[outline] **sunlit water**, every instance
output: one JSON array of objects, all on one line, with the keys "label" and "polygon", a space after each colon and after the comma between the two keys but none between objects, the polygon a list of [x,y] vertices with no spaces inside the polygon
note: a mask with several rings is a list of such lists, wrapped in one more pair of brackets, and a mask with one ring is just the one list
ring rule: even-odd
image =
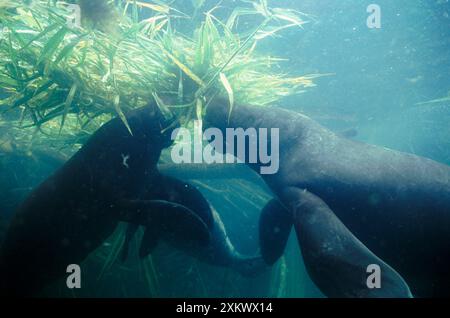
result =
[{"label": "sunlit water", "polygon": [[[258,48],[268,54],[286,58],[283,71],[293,75],[316,73],[333,74],[317,80],[318,86],[300,95],[288,98],[280,106],[302,112],[335,131],[354,131],[358,140],[421,155],[450,164],[450,102],[423,103],[448,96],[450,91],[450,4],[448,0],[377,0],[371,1],[301,0],[276,0],[276,6],[294,8],[310,15],[310,22],[301,30],[294,28],[284,32],[278,37],[266,41]],[[216,296],[235,297],[315,297],[321,295],[306,273],[296,240],[292,237],[284,258],[271,270],[255,278],[243,278],[230,270],[206,265],[164,245],[160,246],[146,262],[139,262],[134,245],[131,259],[122,264],[114,259],[114,250],[124,237],[119,234],[115,235],[86,262],[87,270],[83,277],[83,288],[79,291],[69,292],[62,283],[48,290],[47,294],[60,296],[175,297],[212,297]],[[257,187],[250,181],[238,181],[227,176],[227,180],[208,180],[194,181],[222,216],[231,240],[242,253],[253,254],[258,250],[258,212],[270,198],[270,194],[261,182]],[[27,193],[54,170],[56,166],[0,155],[0,198],[2,229],[6,226],[8,217]],[[367,25],[367,5],[377,3],[381,9],[381,29],[369,29]],[[234,1],[223,1],[223,15],[232,8]]]}]

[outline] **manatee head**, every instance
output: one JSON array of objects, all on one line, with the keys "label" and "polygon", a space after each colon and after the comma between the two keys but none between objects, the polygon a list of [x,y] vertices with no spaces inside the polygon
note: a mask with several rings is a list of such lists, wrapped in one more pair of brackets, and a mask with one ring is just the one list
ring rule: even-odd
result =
[{"label": "manatee head", "polygon": [[[116,173],[124,167],[128,168],[128,164],[135,171],[144,165],[149,166],[156,165],[159,159],[162,150],[170,146],[173,142],[171,139],[172,131],[178,127],[178,123],[172,119],[166,119],[157,106],[151,103],[150,105],[125,113],[125,118],[118,117],[110,121],[97,130],[85,145],[78,155],[83,160],[84,164],[88,164],[92,166],[93,171],[100,170],[99,174],[106,174],[100,171],[105,169]],[[93,167],[97,165],[99,169]]]},{"label": "manatee head", "polygon": [[[128,112],[126,115],[127,122],[131,131],[133,138],[140,140],[146,143],[156,144],[163,148],[169,147],[172,143],[171,136],[173,130],[179,127],[179,124],[173,119],[165,117],[159,108],[159,107],[154,104],[150,104],[145,107]],[[130,132],[123,121],[119,117],[115,121],[121,121],[122,127],[127,129],[128,135]]]}]

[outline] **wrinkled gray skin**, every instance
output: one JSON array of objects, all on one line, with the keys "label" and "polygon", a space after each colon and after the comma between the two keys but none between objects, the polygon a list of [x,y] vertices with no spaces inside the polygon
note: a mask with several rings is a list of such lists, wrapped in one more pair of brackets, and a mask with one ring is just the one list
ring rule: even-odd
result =
[{"label": "wrinkled gray skin", "polygon": [[[262,212],[260,232],[263,256],[270,263],[274,263],[283,251],[292,222],[295,228],[308,271],[316,284],[328,297],[411,297],[407,283],[415,296],[450,296],[450,168],[435,161],[409,154],[346,139],[328,130],[309,118],[298,113],[276,108],[263,109],[251,106],[237,105],[228,120],[227,102],[216,101],[209,106],[206,118],[207,127],[226,128],[280,128],[280,169],[277,174],[262,176],[281,203],[273,202]],[[382,289],[368,289],[366,283],[368,264],[379,264],[382,270]],[[258,173],[260,164],[251,165]]]},{"label": "wrinkled gray skin", "polygon": [[[113,233],[120,220],[147,227],[140,250],[143,256],[147,255],[154,246],[148,246],[148,240],[155,246],[159,234],[171,235],[174,241],[190,242],[200,249],[208,248],[217,223],[208,203],[198,190],[178,180],[161,175],[156,167],[162,150],[172,144],[171,130],[161,131],[173,124],[164,119],[156,106],[152,105],[127,114],[127,120],[132,131],[132,136],[120,119],[115,119],[102,126],[73,157],[31,193],[15,213],[0,251],[0,295],[11,297],[32,296],[38,294],[45,286],[67,275],[66,271],[68,264],[79,264]],[[227,260],[237,255],[228,242],[214,237],[213,243],[221,248],[223,258]],[[220,243],[227,244],[223,248]],[[209,249],[204,254],[210,254]]]}]

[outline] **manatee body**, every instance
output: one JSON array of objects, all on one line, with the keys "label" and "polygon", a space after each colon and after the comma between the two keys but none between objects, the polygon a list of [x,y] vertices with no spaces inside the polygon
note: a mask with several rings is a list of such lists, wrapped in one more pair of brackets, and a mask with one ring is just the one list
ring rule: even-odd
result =
[{"label": "manatee body", "polygon": [[202,261],[211,265],[230,268],[244,276],[254,276],[269,268],[268,267],[261,256],[247,256],[243,255],[237,251],[227,235],[225,227],[218,213],[212,208],[213,218],[213,224],[209,227],[210,233],[210,240],[207,246],[198,245],[198,241],[180,240],[173,236],[162,235],[164,239],[173,246]]},{"label": "manatee body", "polygon": [[[264,210],[261,217],[260,232],[263,256],[270,263],[274,263],[283,251],[292,223],[295,228],[308,271],[317,285],[327,296],[346,297],[410,297],[408,283],[415,296],[450,296],[450,167],[425,158],[347,139],[332,132],[307,117],[295,112],[274,108],[265,109],[242,105],[236,106],[230,116],[226,102],[217,101],[209,106],[206,120],[209,127],[214,127],[224,130],[228,128],[280,128],[280,170],[274,175],[261,175],[279,201],[273,201]],[[382,289],[367,289],[367,267],[371,264],[380,264],[382,275]],[[258,173],[262,164],[251,165]]]},{"label": "manatee body", "polygon": [[67,265],[80,263],[113,233],[120,220],[132,224],[130,234],[139,224],[146,227],[140,252],[143,257],[151,252],[159,238],[163,236],[175,242],[184,242],[209,253],[211,249],[210,241],[215,243],[214,247],[221,248],[223,260],[237,255],[224,238],[211,240],[217,222],[208,203],[197,189],[176,179],[161,175],[156,167],[162,150],[172,144],[170,127],[175,127],[174,123],[164,118],[156,106],[151,105],[127,114],[127,121],[131,129],[132,135],[120,119],[114,119],[101,127],[73,157],[31,193],[15,214],[7,232],[0,254],[0,294],[7,296],[32,296],[52,282],[67,275]]},{"label": "manatee body", "polygon": [[[221,217],[196,188],[189,183],[180,181],[171,177],[161,175],[158,187],[151,187],[141,195],[141,199],[153,201],[156,197],[165,202],[174,202],[194,212],[204,222],[210,236],[208,242],[199,238],[194,239],[199,233],[190,234],[189,229],[197,229],[196,219],[192,220],[185,217],[184,221],[179,219],[173,224],[167,220],[145,224],[146,229],[140,247],[139,254],[142,259],[150,254],[157,246],[159,241],[164,241],[173,247],[210,265],[230,268],[245,276],[255,276],[268,268],[261,256],[262,255],[248,256],[243,255],[237,251],[228,236]],[[125,238],[126,242],[121,252],[121,258],[124,262],[128,255],[129,246],[140,225],[146,222],[141,219],[135,219],[129,226]],[[171,228],[167,229],[164,224],[171,224]],[[170,214],[165,214],[169,218],[174,217]],[[138,214],[138,218],[143,217]]]},{"label": "manatee body", "polygon": [[106,124],[95,133],[82,149],[75,154],[66,164],[34,190],[19,208],[15,214],[7,232],[0,254],[0,290],[2,294],[13,296],[31,296],[49,283],[65,275],[67,266],[71,264],[79,264],[109,236],[113,233],[119,220],[130,218],[126,200],[139,199],[136,195],[147,181],[159,177],[155,165],[159,158],[161,150],[171,144],[169,135],[160,133],[167,124],[155,108],[148,107],[129,114],[127,120],[133,132],[133,137],[119,118],[115,119]]}]

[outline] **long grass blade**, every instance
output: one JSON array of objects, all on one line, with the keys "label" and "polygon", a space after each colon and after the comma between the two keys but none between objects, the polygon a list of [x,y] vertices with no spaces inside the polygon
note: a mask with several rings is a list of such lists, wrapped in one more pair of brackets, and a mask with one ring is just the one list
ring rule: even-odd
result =
[{"label": "long grass blade", "polygon": [[133,133],[127,119],[120,106],[120,97],[121,96],[117,95],[114,100],[114,106],[117,113],[119,117],[126,127],[131,135],[133,136]]},{"label": "long grass blade", "polygon": [[71,107],[76,93],[78,88],[77,84],[73,84],[70,90],[66,100],[65,102],[64,111],[61,122],[61,125],[59,133],[61,134],[61,132],[64,126],[66,119],[68,113]]},{"label": "long grass blade", "polygon": [[42,52],[37,62],[39,64],[44,61],[50,58],[55,52],[61,44],[64,38],[67,33],[67,28],[64,26],[60,28],[60,29],[46,44],[42,50]]},{"label": "long grass blade", "polygon": [[231,116],[234,106],[234,93],[230,83],[229,82],[225,74],[224,73],[220,73],[220,79],[222,83],[222,84],[227,92],[229,100],[229,110],[228,121],[230,120]]}]

